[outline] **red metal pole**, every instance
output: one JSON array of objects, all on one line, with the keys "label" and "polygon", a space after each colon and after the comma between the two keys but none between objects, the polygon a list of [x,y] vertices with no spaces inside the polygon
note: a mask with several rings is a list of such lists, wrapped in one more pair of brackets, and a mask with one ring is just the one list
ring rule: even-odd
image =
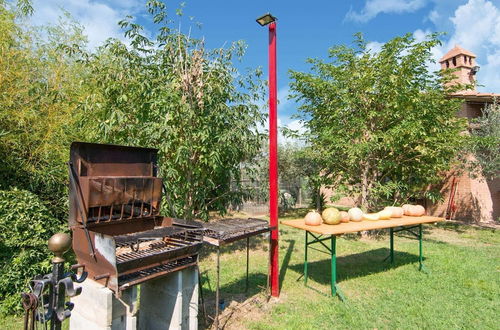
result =
[{"label": "red metal pole", "polygon": [[279,276],[278,243],[278,157],[277,153],[278,149],[277,111],[277,72],[276,49],[276,22],[269,23],[269,189],[270,187],[269,195],[270,225],[275,228],[271,233],[271,245],[270,280],[271,294],[274,298],[279,296]]}]

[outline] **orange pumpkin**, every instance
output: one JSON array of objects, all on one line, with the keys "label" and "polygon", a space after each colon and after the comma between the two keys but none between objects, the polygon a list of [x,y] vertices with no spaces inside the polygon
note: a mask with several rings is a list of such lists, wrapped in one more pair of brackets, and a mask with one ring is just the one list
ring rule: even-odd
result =
[{"label": "orange pumpkin", "polygon": [[317,226],[321,225],[323,221],[321,216],[317,211],[313,210],[309,212],[308,212],[304,219],[306,225]]},{"label": "orange pumpkin", "polygon": [[411,215],[407,213],[409,213],[409,208],[413,206],[409,204],[404,204],[402,207],[404,215],[409,215],[407,216]]},{"label": "orange pumpkin", "polygon": [[421,216],[425,215],[425,208],[421,205],[415,205],[414,208],[414,216]]},{"label": "orange pumpkin", "polygon": [[391,217],[394,218],[400,218],[403,216],[404,212],[404,211],[402,207],[388,206],[384,208],[387,210],[390,210],[391,212]]},{"label": "orange pumpkin", "polygon": [[350,218],[348,212],[342,211],[340,211],[341,221],[341,222],[346,223],[348,223]]}]

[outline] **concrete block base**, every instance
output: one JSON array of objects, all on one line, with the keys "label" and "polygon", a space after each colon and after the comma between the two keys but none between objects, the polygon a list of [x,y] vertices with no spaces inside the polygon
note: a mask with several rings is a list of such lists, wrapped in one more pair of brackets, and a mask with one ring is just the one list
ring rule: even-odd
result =
[{"label": "concrete block base", "polygon": [[102,330],[137,330],[137,307],[138,303],[137,294],[137,287],[133,287],[123,292],[121,298],[117,299],[111,290],[92,280],[88,279],[78,285],[82,287],[82,293],[78,296],[72,298],[71,300],[74,304],[74,308],[71,314],[70,321],[70,330],[85,330],[89,329]]},{"label": "concrete block base", "polygon": [[[196,267],[190,267],[180,271],[149,281],[141,285],[139,289],[135,286],[123,291],[120,299],[116,298],[112,291],[98,283],[89,279],[80,284],[83,292],[70,300],[75,304],[70,319],[70,330],[133,330],[142,329],[146,330],[167,329],[186,329],[193,330],[198,329],[198,275]],[[141,294],[138,300],[138,290]]]},{"label": "concrete block base", "polygon": [[141,286],[141,304],[139,322],[139,329],[157,330],[162,329],[185,329],[194,330],[198,329],[198,323],[197,319],[198,313],[198,275],[196,267],[190,267],[161,278],[147,282]]}]

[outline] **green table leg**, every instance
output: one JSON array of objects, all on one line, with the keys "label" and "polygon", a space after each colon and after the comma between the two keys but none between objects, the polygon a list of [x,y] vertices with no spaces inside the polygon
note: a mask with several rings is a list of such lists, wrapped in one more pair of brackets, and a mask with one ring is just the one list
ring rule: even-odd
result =
[{"label": "green table leg", "polygon": [[423,267],[422,261],[423,263],[423,255],[422,238],[422,226],[420,223],[419,228],[419,237],[418,235],[419,241],[419,270],[422,270],[422,265]]},{"label": "green table leg", "polygon": [[418,240],[419,238],[419,270],[424,272],[424,273],[428,274],[430,273],[427,269],[423,263],[423,239],[422,241],[423,233],[423,227],[421,223],[419,226]]},{"label": "green table leg", "polygon": [[343,303],[346,300],[342,292],[337,286],[336,281],[337,277],[336,266],[336,237],[335,235],[331,235],[331,249],[330,247],[331,255],[331,295],[334,296],[338,296]]},{"label": "green table leg", "polygon": [[308,271],[308,231],[305,231],[305,253],[304,270],[304,281],[305,285],[307,285]]},{"label": "green table leg", "polygon": [[331,235],[331,292],[332,296],[336,296],[336,237],[335,235]]},{"label": "green table leg", "polygon": [[394,263],[394,233],[393,228],[390,228],[390,262],[393,263]]}]

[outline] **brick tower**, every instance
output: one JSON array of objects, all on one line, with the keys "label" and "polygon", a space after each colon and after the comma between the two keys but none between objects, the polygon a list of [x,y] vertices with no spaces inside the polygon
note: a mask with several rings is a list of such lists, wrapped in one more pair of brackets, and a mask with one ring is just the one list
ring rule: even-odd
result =
[{"label": "brick tower", "polygon": [[462,48],[458,45],[455,45],[455,47],[445,54],[439,61],[441,65],[441,69],[457,69],[453,74],[457,77],[449,83],[451,84],[457,83],[469,85],[473,85],[473,91],[476,87],[475,75],[478,71],[480,67],[476,65],[476,55],[469,51]]}]

